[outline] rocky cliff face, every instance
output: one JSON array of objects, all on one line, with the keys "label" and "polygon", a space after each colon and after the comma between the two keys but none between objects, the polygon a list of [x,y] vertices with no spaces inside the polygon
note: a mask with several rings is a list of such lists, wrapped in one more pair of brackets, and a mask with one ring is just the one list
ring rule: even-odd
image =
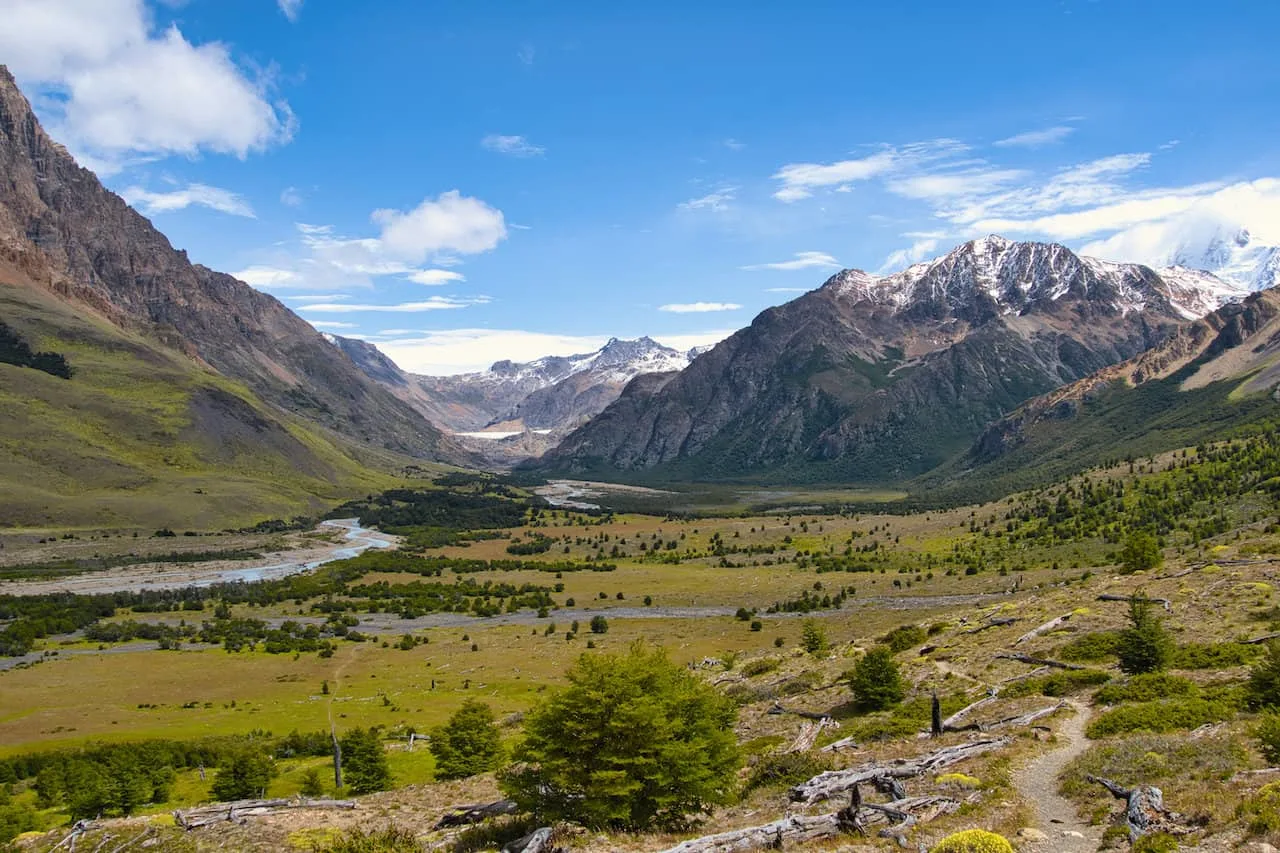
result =
[{"label": "rocky cliff face", "polygon": [[65,149],[46,136],[9,72],[0,66],[0,256],[63,297],[91,307],[117,323],[142,329],[229,377],[242,381],[264,400],[343,435],[379,448],[426,458],[454,458],[464,454],[412,409],[364,375],[347,356],[327,343],[315,330],[276,300],[227,275],[193,264],[144,218],[75,162]]},{"label": "rocky cliff face", "polygon": [[882,278],[852,269],[837,274],[817,290],[769,311],[656,389],[635,383],[599,416],[570,435],[536,466],[547,473],[597,473],[656,469],[655,474],[710,478],[773,474],[794,479],[848,479],[870,482],[898,481],[927,470],[963,450],[990,423],[1028,399],[1145,351],[1165,339],[1191,314],[1182,294],[1149,268],[1081,258],[1060,245],[1014,242],[993,237],[966,243],[940,259]]}]

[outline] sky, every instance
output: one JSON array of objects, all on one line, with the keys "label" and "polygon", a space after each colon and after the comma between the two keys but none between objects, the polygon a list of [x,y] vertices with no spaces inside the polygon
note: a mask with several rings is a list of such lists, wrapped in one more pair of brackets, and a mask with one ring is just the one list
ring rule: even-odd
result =
[{"label": "sky", "polygon": [[0,0],[0,52],[50,133],[198,262],[233,274],[278,298],[322,331],[371,340],[407,369],[433,375],[482,369],[494,361],[590,351],[610,337],[648,336],[681,349],[713,342],[848,266],[888,273],[988,233],[1058,242],[1114,260],[1160,264],[1190,229],[1221,222],[1280,244],[1280,64],[1275,50],[1280,4],[1259,0],[1034,0],[745,3],[385,0]]}]

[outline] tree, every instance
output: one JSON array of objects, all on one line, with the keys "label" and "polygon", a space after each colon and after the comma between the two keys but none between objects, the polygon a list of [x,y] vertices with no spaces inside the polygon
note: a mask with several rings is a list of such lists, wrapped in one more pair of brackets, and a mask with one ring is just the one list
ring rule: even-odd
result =
[{"label": "tree", "polygon": [[1246,702],[1250,709],[1255,710],[1280,707],[1280,642],[1272,641],[1266,645],[1266,655],[1252,667],[1246,690]]},{"label": "tree", "polygon": [[323,793],[323,785],[319,770],[313,767],[306,770],[303,775],[300,792],[303,796],[310,797],[320,797]]},{"label": "tree", "polygon": [[589,627],[591,632],[597,634],[602,634],[607,633],[609,625],[606,618],[602,615],[597,615],[590,620]]},{"label": "tree", "polygon": [[709,812],[711,806],[732,801],[740,758],[733,729],[737,713],[735,703],[683,668],[672,663],[662,649],[649,650],[639,642],[622,655],[584,654],[566,673],[570,684],[525,715],[525,739],[515,752],[518,764],[499,775],[505,793],[541,821],[570,820],[597,828],[636,829],[683,826],[690,815]]},{"label": "tree", "polygon": [[1163,562],[1163,555],[1158,541],[1154,535],[1146,531],[1136,531],[1127,538],[1122,548],[1120,555],[1121,562],[1126,572],[1133,572],[1158,568]]},{"label": "tree", "polygon": [[815,620],[809,619],[804,622],[802,627],[801,646],[805,651],[816,656],[825,653],[828,649],[828,641],[824,630]]},{"label": "tree", "polygon": [[1139,592],[1131,598],[1129,615],[1131,626],[1121,632],[1117,653],[1121,670],[1130,675],[1161,671],[1167,668],[1174,652],[1173,642],[1165,630],[1161,621],[1155,614],[1150,600]]},{"label": "tree", "polygon": [[441,779],[458,779],[497,769],[501,764],[503,753],[500,734],[494,720],[493,712],[488,705],[475,700],[467,700],[459,710],[453,714],[447,723],[433,730],[431,734],[430,749],[436,760],[436,774]]},{"label": "tree", "polygon": [[231,801],[264,796],[271,779],[276,775],[276,769],[271,756],[252,748],[244,748],[231,753],[220,767],[212,786],[212,793],[219,801]]},{"label": "tree", "polygon": [[349,731],[340,739],[345,784],[352,793],[361,794],[384,790],[390,787],[391,780],[385,752],[380,734],[376,728],[364,729],[357,728]]},{"label": "tree", "polygon": [[850,675],[850,685],[856,705],[862,710],[873,711],[885,710],[901,702],[905,694],[900,673],[891,649],[886,646],[877,646],[857,661]]}]

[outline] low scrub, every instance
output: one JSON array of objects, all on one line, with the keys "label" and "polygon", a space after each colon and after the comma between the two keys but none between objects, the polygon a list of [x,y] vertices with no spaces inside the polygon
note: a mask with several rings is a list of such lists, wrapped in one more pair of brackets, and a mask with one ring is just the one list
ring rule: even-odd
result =
[{"label": "low scrub", "polygon": [[1200,691],[1196,684],[1188,679],[1164,673],[1150,673],[1131,677],[1124,682],[1108,684],[1098,691],[1094,698],[1096,703],[1106,705],[1118,705],[1123,703],[1148,702],[1162,699],[1197,696]]},{"label": "low scrub", "polygon": [[1063,660],[1086,663],[1101,662],[1117,657],[1122,631],[1110,630],[1086,633],[1072,639],[1057,650],[1056,655]]},{"label": "low scrub", "polygon": [[1232,719],[1238,710],[1238,704],[1229,700],[1198,697],[1187,697],[1124,705],[1120,706],[1097,717],[1089,724],[1086,733],[1089,738],[1096,739],[1132,732],[1144,732],[1159,733],[1197,728],[1202,725]]},{"label": "low scrub", "polygon": [[744,663],[740,669],[741,673],[748,677],[755,677],[775,671],[779,669],[781,665],[781,660],[777,658],[759,658]]},{"label": "low scrub", "polygon": [[1184,670],[1225,669],[1250,664],[1257,659],[1262,650],[1258,646],[1232,642],[1219,643],[1189,643],[1177,647],[1170,662],[1170,668]]},{"label": "low scrub", "polygon": [[949,835],[932,848],[929,853],[1014,853],[1013,848],[1009,841],[1001,835],[981,829],[969,829]]},{"label": "low scrub", "polygon": [[1042,695],[1052,697],[1061,697],[1108,682],[1111,678],[1110,674],[1100,670],[1087,669],[1056,672],[1049,675],[1025,679],[1010,684],[1001,689],[1000,696],[1007,698],[1015,698],[1032,695]]},{"label": "low scrub", "polygon": [[336,838],[325,842],[314,844],[310,848],[313,853],[420,853],[423,849],[411,831],[389,825],[386,829],[366,831],[358,828],[345,832]]},{"label": "low scrub", "polygon": [[[846,728],[847,733],[858,741],[889,740],[913,736],[930,729],[931,713],[931,697],[920,696],[902,703],[886,712],[869,715],[850,723]],[[939,697],[943,716],[948,716],[969,704],[969,700],[963,693]]]},{"label": "low scrub", "polygon": [[1086,780],[1086,775],[1112,779],[1122,785],[1194,783],[1225,780],[1249,763],[1249,752],[1241,740],[1234,736],[1214,736],[1191,740],[1182,736],[1140,734],[1116,738],[1092,746],[1066,768],[1062,778],[1061,793],[1072,798],[1111,798],[1101,787]]},{"label": "low scrub", "polygon": [[761,758],[752,769],[743,789],[744,797],[758,788],[791,786],[799,784],[821,773],[831,769],[830,763],[810,753],[770,754]]}]

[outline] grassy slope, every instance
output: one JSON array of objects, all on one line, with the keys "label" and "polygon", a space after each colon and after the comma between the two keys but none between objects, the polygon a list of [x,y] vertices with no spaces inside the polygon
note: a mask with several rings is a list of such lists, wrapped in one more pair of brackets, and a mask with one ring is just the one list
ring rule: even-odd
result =
[{"label": "grassy slope", "polygon": [[264,405],[242,386],[218,375],[148,338],[123,330],[35,288],[0,284],[0,316],[36,348],[64,353],[76,372],[70,382],[30,369],[0,365],[0,505],[0,523],[16,527],[74,526],[217,528],[310,512],[342,499],[392,484],[395,478],[375,469],[392,470],[396,460],[371,456],[357,460],[353,449]]}]

